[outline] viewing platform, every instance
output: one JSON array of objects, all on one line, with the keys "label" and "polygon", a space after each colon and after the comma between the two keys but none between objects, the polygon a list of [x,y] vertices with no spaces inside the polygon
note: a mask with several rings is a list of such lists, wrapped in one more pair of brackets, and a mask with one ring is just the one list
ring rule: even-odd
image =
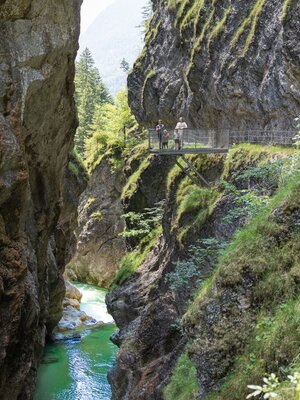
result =
[{"label": "viewing platform", "polygon": [[294,136],[298,133],[296,129],[292,130],[265,130],[261,129],[253,130],[236,131],[227,129],[222,130],[204,129],[185,129],[183,134],[181,147],[178,150],[174,135],[174,129],[167,129],[169,134],[168,147],[159,142],[158,134],[155,129],[148,129],[148,134],[149,152],[153,154],[166,155],[204,154],[210,154],[227,153],[230,147],[235,144],[247,143],[251,144],[292,146]]}]

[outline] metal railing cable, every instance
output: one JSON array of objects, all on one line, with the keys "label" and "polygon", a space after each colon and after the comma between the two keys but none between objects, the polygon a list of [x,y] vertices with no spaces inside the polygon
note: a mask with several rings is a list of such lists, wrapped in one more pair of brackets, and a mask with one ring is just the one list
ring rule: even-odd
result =
[{"label": "metal railing cable", "polygon": [[[266,130],[262,129],[244,130],[236,130],[226,129],[222,130],[210,129],[184,129],[184,130],[181,136],[182,143],[182,148],[187,149],[216,148],[228,148],[235,144],[247,143],[251,144],[272,145],[282,145],[291,146],[293,143],[293,137],[298,133],[297,130]],[[175,140],[177,138],[173,129],[167,129],[169,136],[168,140],[160,136],[155,129],[149,129],[148,132],[149,150],[159,150],[163,147],[172,150],[178,147]]]}]

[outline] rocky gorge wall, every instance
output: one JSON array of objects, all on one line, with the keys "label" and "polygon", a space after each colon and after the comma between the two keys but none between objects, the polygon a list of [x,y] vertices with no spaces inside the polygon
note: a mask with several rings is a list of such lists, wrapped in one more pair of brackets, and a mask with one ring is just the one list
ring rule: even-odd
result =
[{"label": "rocky gorge wall", "polygon": [[[250,146],[233,148],[226,158],[194,156],[190,160],[211,184],[209,188],[195,186],[174,167],[165,177],[166,202],[162,224],[162,232],[129,272],[107,296],[108,307],[120,330],[112,339],[120,348],[115,366],[109,376],[115,400],[162,400],[179,399],[240,400],[249,394],[247,384],[259,384],[265,375],[275,371],[283,380],[288,378],[282,371],[298,371],[297,357],[300,339],[293,327],[298,316],[299,294],[297,238],[299,215],[298,182],[299,172],[298,155],[290,149]],[[154,0],[154,11],[145,40],[145,46],[128,79],[129,103],[138,121],[146,127],[152,126],[162,117],[166,125],[173,126],[178,116],[183,115],[191,127],[230,131],[246,129],[293,131],[294,118],[300,114],[299,2],[294,0],[208,1]],[[207,249],[215,242],[225,245],[220,257],[214,258]],[[296,399],[292,390],[284,390],[278,394],[280,399]],[[229,139],[218,135],[219,145],[227,144]]]},{"label": "rocky gorge wall", "polygon": [[157,203],[165,198],[165,184],[166,176],[174,162],[173,157],[158,160],[148,155],[147,146],[143,143],[131,148],[109,147],[99,158],[91,170],[88,186],[80,197],[78,227],[76,231],[76,249],[72,258],[67,266],[65,275],[71,280],[84,282],[108,288],[113,282],[121,260],[130,249],[130,239],[123,236],[126,226],[125,215],[129,212],[139,213],[150,207],[155,207]]},{"label": "rocky gorge wall", "polygon": [[[163,221],[163,231],[146,254],[144,261],[135,272],[115,290],[108,294],[107,299],[108,310],[113,316],[120,330],[113,338],[114,342],[120,346],[116,365],[110,373],[109,378],[113,391],[113,399],[162,399],[162,391],[168,380],[171,372],[186,343],[186,338],[180,331],[178,323],[185,303],[190,294],[189,289],[179,296],[169,290],[165,279],[168,272],[172,271],[175,262],[186,254],[189,242],[194,242],[194,229],[191,225],[183,244],[178,242],[179,227],[175,228],[178,206],[176,199],[176,193],[179,183],[183,180],[183,175],[174,164],[174,160],[170,156],[169,165],[165,163],[167,157],[154,157],[152,161],[152,167],[143,173],[146,179],[142,184],[144,185],[148,177],[161,170],[164,163],[166,174],[163,182],[160,182],[160,189],[166,199],[165,211]],[[206,178],[214,180],[219,177],[222,171],[223,157],[213,157],[209,160],[205,157],[200,160],[202,171]],[[187,214],[180,223],[181,228],[187,227],[191,221],[192,214]],[[215,226],[211,226],[205,230],[205,234],[212,234],[219,229],[215,221]],[[206,266],[203,277],[208,275],[212,266]],[[218,209],[227,208],[226,201]],[[226,232],[220,233],[226,236]]]},{"label": "rocky gorge wall", "polygon": [[[171,168],[165,181],[166,202],[162,225],[162,231],[135,270],[107,295],[107,305],[120,330],[111,338],[120,348],[115,366],[109,374],[114,400],[121,400],[184,399],[239,399],[247,397],[247,384],[254,384],[268,372],[276,372],[292,363],[297,354],[300,337],[291,328],[293,317],[279,324],[276,312],[287,308],[291,300],[299,294],[297,238],[298,234],[299,202],[297,198],[299,166],[291,166],[298,157],[294,150],[245,145],[232,149],[228,156],[192,156],[191,160],[199,171],[211,184],[210,188],[196,185],[175,166]],[[272,333],[265,333],[257,348],[254,344],[258,329],[262,329],[261,314],[265,317]],[[295,178],[278,190],[283,172],[295,167]],[[221,257],[214,256],[214,246],[225,246]],[[178,365],[183,355],[193,362],[187,366]],[[274,347],[272,343],[273,338],[280,348]],[[283,335],[287,339],[279,344]],[[291,396],[283,399],[295,399]]]},{"label": "rocky gorge wall", "polygon": [[125,253],[126,249],[126,244],[124,239],[120,235],[123,231],[125,227],[125,222],[122,216],[124,212],[121,200],[121,194],[125,179],[123,173],[114,170],[109,156],[105,156],[97,166],[92,170],[87,188],[82,194],[80,199],[76,246],[76,250],[71,260],[66,269],[66,274],[71,280],[89,283],[108,288],[112,282],[120,260]]},{"label": "rocky gorge wall", "polygon": [[[72,230],[72,215],[61,214],[63,203],[63,184],[70,150],[77,123],[73,95],[74,62],[79,34],[79,13],[81,1],[68,0],[43,2],[39,0],[1,0],[0,5],[0,71],[0,239],[1,243],[0,258],[0,399],[32,399],[37,365],[43,349],[46,327],[51,330],[61,317],[61,308],[58,304],[64,295],[62,272],[66,256],[64,247],[68,234],[68,230]],[[59,218],[62,223],[57,229]]]},{"label": "rocky gorge wall", "polygon": [[287,130],[293,128],[293,119],[299,114],[300,104],[299,16],[300,6],[298,0],[253,0],[245,2],[224,0],[220,1],[200,0],[175,0],[161,1],[153,1],[154,12],[145,40],[145,46],[128,79],[129,103],[138,120],[147,127],[154,125],[159,118],[163,118],[166,124],[172,127],[179,115],[183,115],[192,128],[212,129],[219,133],[219,144],[225,143],[228,139],[221,137],[233,130],[253,129],[266,130]]}]

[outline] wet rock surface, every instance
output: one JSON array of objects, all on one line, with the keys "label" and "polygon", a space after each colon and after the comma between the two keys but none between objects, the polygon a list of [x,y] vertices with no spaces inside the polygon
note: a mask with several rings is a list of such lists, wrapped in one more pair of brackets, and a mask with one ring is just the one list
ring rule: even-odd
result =
[{"label": "wet rock surface", "polygon": [[33,395],[37,365],[43,350],[46,324],[50,330],[58,321],[62,313],[60,302],[64,295],[64,287],[62,277],[62,262],[56,259],[58,242],[54,243],[54,237],[61,210],[64,173],[76,126],[75,110],[73,96],[74,59],[76,54],[79,31],[79,15],[80,1],[69,0],[42,2],[38,0],[0,1],[0,41],[1,45],[0,62],[0,254],[0,399],[31,399]]},{"label": "wet rock surface", "polygon": [[98,321],[94,318],[88,315],[84,311],[80,309],[81,303],[82,293],[73,285],[67,281],[65,282],[66,290],[65,297],[63,301],[63,309],[61,318],[54,330],[51,336],[51,340],[57,341],[61,341],[68,340],[72,338],[81,338],[81,332],[87,329],[92,329],[100,327],[104,324],[102,321]]}]

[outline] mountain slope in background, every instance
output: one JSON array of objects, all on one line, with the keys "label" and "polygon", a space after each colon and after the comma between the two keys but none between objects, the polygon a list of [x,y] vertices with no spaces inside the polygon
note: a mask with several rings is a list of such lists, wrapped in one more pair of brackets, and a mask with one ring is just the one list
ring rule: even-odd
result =
[{"label": "mountain slope in background", "polygon": [[120,63],[124,57],[131,66],[141,49],[143,40],[141,28],[138,28],[142,20],[142,7],[147,4],[147,0],[117,0],[115,3],[108,7],[102,12],[99,15],[93,23],[80,37],[80,54],[87,46],[91,51],[101,75],[110,92],[114,95],[122,88],[126,86],[126,73],[120,69]]}]

